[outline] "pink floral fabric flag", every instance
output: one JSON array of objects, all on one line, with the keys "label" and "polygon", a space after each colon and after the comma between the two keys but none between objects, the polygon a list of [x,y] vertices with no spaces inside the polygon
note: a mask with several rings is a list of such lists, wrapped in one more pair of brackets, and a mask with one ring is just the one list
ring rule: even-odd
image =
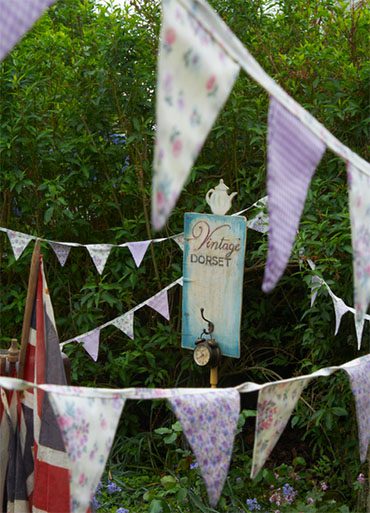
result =
[{"label": "pink floral fabric flag", "polygon": [[127,243],[127,247],[128,247],[131,253],[137,267],[139,267],[147,250],[147,249],[151,242],[151,240],[146,240],[148,241],[143,241]]},{"label": "pink floral fabric flag", "polygon": [[129,337],[129,338],[134,339],[134,325],[133,327],[134,319],[134,312],[127,312],[127,313],[113,320],[111,323],[113,325],[119,329]]},{"label": "pink floral fabric flag", "polygon": [[68,245],[55,242],[49,242],[49,243],[58,259],[59,262],[62,267],[64,266],[69,255],[71,248],[72,247]]},{"label": "pink floral fabric flag", "polygon": [[34,237],[23,233],[10,230],[7,230],[8,237],[11,244],[14,255],[16,260],[20,257],[24,250],[26,248],[30,241],[34,239]]},{"label": "pink floral fabric flag", "polygon": [[348,373],[350,380],[352,391],[355,399],[359,438],[359,442],[360,458],[361,462],[365,462],[370,441],[370,355],[367,355],[347,364],[343,365],[343,369]]},{"label": "pink floral fabric flag", "polygon": [[103,271],[111,250],[111,245],[107,244],[90,244],[85,246],[86,247],[100,275]]},{"label": "pink floral fabric flag", "polygon": [[347,168],[349,187],[349,203],[351,222],[353,257],[354,289],[355,317],[356,329],[360,348],[364,317],[369,306],[370,302],[370,177],[365,174],[349,163]]},{"label": "pink floral fabric flag", "polygon": [[18,41],[31,27],[42,14],[44,10],[55,2],[55,0],[0,0],[0,60],[2,60]]},{"label": "pink floral fabric flag", "polygon": [[239,65],[230,58],[221,45],[209,31],[205,29],[189,10],[176,0],[162,1],[163,13],[158,61],[158,74],[156,108],[157,130],[155,152],[153,165],[154,169],[152,196],[152,223],[155,229],[162,229],[179,196],[193,165],[214,122],[230,93],[239,71]]},{"label": "pink floral fabric flag", "polygon": [[308,188],[312,177],[325,151],[325,144],[320,140],[294,116],[272,97],[270,103],[268,122],[268,175],[267,180],[269,223],[269,232],[268,255],[262,288],[265,293],[273,289],[282,275],[288,262],[304,205]]},{"label": "pink floral fabric flag", "polygon": [[75,340],[81,343],[86,351],[91,357],[95,362],[98,359],[99,347],[100,330],[96,329],[79,336]]},{"label": "pink floral fabric flag", "polygon": [[252,465],[251,476],[252,480],[256,476],[263,466],[281,435],[300,396],[310,379],[300,379],[268,385],[262,388],[259,393],[258,400],[256,425]]},{"label": "pink floral fabric flag", "polygon": [[69,390],[64,386],[60,391],[48,392],[65,445],[71,465],[70,493],[71,497],[71,513],[86,513],[104,470],[125,401],[120,395],[113,392],[102,397],[94,397],[94,392],[79,394],[79,389],[75,387]]},{"label": "pink floral fabric flag", "polygon": [[199,395],[183,395],[169,399],[175,414],[183,427],[183,431],[194,453],[206,486],[211,506],[216,506],[222,491],[229,467],[240,408],[240,395],[234,388],[216,390],[212,392]]},{"label": "pink floral fabric flag", "polygon": [[149,306],[155,310],[162,315],[165,319],[169,320],[170,318],[168,300],[168,294],[166,289],[160,292],[146,301],[146,305]]}]

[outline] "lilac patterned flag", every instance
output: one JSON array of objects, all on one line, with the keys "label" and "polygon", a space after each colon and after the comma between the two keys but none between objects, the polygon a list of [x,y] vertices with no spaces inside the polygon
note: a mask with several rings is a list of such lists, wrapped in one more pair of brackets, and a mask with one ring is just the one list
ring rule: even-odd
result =
[{"label": "lilac patterned flag", "polygon": [[170,319],[168,301],[168,297],[167,290],[165,289],[160,292],[146,301],[145,305],[149,306],[155,310],[168,320]]},{"label": "lilac patterned flag", "polygon": [[99,347],[100,330],[96,329],[79,336],[75,340],[81,343],[86,351],[91,357],[95,362],[98,359]]},{"label": "lilac patterned flag", "polygon": [[99,273],[102,274],[107,260],[109,256],[112,246],[108,244],[90,244],[85,246],[86,247]]},{"label": "lilac patterned flag", "polygon": [[0,60],[2,60],[18,41],[31,27],[42,14],[44,10],[55,2],[55,0],[0,0]]},{"label": "lilac patterned flag", "polygon": [[364,317],[370,303],[370,177],[366,175],[349,163],[347,167],[349,187],[349,200],[351,223],[353,254],[354,294],[356,330],[360,348]]},{"label": "lilac patterned flag", "polygon": [[302,379],[277,383],[263,387],[259,392],[255,435],[252,466],[251,474],[251,478],[255,477],[261,469],[281,435],[300,396],[303,390],[311,379]]},{"label": "lilac patterned flag", "polygon": [[23,233],[10,230],[7,230],[8,237],[12,247],[14,255],[16,260],[20,257],[24,250],[26,248],[30,241],[34,239],[34,237]]},{"label": "lilac patterned flag", "polygon": [[62,387],[61,391],[48,392],[71,464],[70,498],[71,502],[71,513],[86,513],[104,470],[105,466],[112,444],[125,400],[122,396],[114,392],[110,394],[106,393],[104,397],[95,397],[94,392],[87,389],[70,388]]},{"label": "lilac patterned flag", "polygon": [[49,242],[49,243],[58,259],[59,262],[62,267],[64,266],[69,255],[71,248],[72,247],[68,245],[55,242]]},{"label": "lilac patterned flag", "polygon": [[342,366],[342,367],[349,375],[352,391],[355,399],[359,437],[360,461],[365,462],[370,441],[370,355],[366,355]]},{"label": "lilac patterned flag", "polygon": [[151,242],[151,240],[146,240],[148,241],[143,241],[127,243],[127,247],[128,247],[131,253],[137,267],[139,267],[144,257],[148,247]]},{"label": "lilac patterned flag", "polygon": [[158,62],[158,76],[156,105],[157,135],[153,166],[154,170],[152,194],[152,222],[155,230],[163,227],[178,198],[192,167],[217,116],[227,99],[239,72],[239,65],[231,59],[209,30],[205,29],[191,11],[175,0],[163,2],[163,20],[161,29]]},{"label": "lilac patterned flag", "polygon": [[183,428],[184,433],[193,451],[206,485],[210,503],[214,507],[217,503],[222,491],[229,467],[240,408],[240,393],[233,388],[216,390],[209,393],[177,396],[169,400],[175,413]]},{"label": "lilac patterned flag", "polygon": [[272,97],[270,103],[268,122],[268,176],[267,180],[269,223],[269,240],[268,255],[262,288],[265,293],[272,290],[282,275],[288,262],[304,205],[308,187],[315,170],[321,159],[325,150],[325,144],[320,140],[294,116]]},{"label": "lilac patterned flag", "polygon": [[113,320],[111,323],[113,325],[119,329],[129,337],[134,340],[134,332],[133,328],[134,316],[134,312],[131,311]]}]

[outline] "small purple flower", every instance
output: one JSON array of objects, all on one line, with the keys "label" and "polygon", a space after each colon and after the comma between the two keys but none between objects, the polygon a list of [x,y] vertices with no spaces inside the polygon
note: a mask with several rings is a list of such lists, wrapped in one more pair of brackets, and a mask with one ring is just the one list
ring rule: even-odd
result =
[{"label": "small purple flower", "polygon": [[363,473],[360,473],[357,478],[357,482],[361,483],[359,484],[364,484],[366,481],[366,479]]},{"label": "small purple flower", "polygon": [[197,466],[199,466],[197,462],[195,460],[195,462],[190,464],[190,469],[194,469],[199,467]]},{"label": "small purple flower", "polygon": [[107,491],[109,494],[113,494],[122,490],[117,484],[112,481],[109,481],[107,487]]},{"label": "small purple flower", "polygon": [[117,509],[116,512],[117,513],[129,513],[129,510],[127,508],[121,507]]},{"label": "small purple flower", "polygon": [[254,499],[247,499],[246,502],[248,508],[250,512],[255,511],[260,511],[261,509],[261,507],[256,498],[252,498]]},{"label": "small purple flower", "polygon": [[307,504],[314,504],[315,500],[311,497],[308,497],[307,500]]},{"label": "small purple flower", "polygon": [[327,491],[329,487],[327,483],[323,481],[319,484],[321,485],[321,490],[323,491]]},{"label": "small purple flower", "polygon": [[100,508],[100,504],[96,497],[97,496],[94,496],[91,502],[92,510],[94,512],[96,511]]}]

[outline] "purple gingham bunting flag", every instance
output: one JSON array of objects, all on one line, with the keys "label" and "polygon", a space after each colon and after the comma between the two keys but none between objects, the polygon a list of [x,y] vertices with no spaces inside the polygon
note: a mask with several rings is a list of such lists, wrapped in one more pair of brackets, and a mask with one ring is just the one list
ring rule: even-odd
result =
[{"label": "purple gingham bunting flag", "polygon": [[99,345],[100,331],[98,328],[79,336],[75,340],[81,343],[86,351],[91,357],[96,362],[98,358],[99,349]]},{"label": "purple gingham bunting flag", "polygon": [[147,249],[151,242],[151,239],[146,241],[133,242],[127,243],[127,247],[128,247],[131,253],[137,267],[139,267],[147,250]]},{"label": "purple gingham bunting flag", "polygon": [[353,362],[343,365],[343,369],[348,373],[350,380],[352,391],[355,399],[359,439],[359,444],[360,458],[361,462],[365,462],[370,441],[370,355],[365,355],[367,356],[361,357]]},{"label": "purple gingham bunting flag", "polygon": [[64,266],[69,255],[71,248],[72,247],[68,245],[55,242],[49,242],[49,243],[53,250],[59,262],[62,267]]},{"label": "purple gingham bunting flag", "polygon": [[370,177],[366,175],[352,165],[348,163],[347,168],[349,187],[349,205],[350,209],[353,255],[354,293],[356,333],[358,339],[359,349],[361,344],[362,331],[364,323],[364,317],[370,303]]},{"label": "purple gingham bunting flag", "polygon": [[169,400],[176,416],[182,425],[183,431],[194,453],[206,486],[210,503],[214,507],[217,503],[222,491],[229,467],[240,408],[240,399],[239,392],[234,389],[229,388],[199,395],[187,395],[179,396]]},{"label": "purple gingham bunting flag", "polygon": [[169,320],[170,318],[168,300],[168,295],[167,290],[164,290],[147,300],[145,304],[149,306],[162,315],[165,319]]},{"label": "purple gingham bunting flag", "polygon": [[154,170],[152,193],[152,222],[155,229],[162,229],[174,206],[188,177],[192,166],[200,151],[211,128],[228,97],[239,72],[239,65],[233,61],[213,36],[210,28],[204,28],[191,10],[186,8],[178,1],[162,1],[163,13],[158,60],[158,74],[156,100],[156,142],[153,166]]},{"label": "purple gingham bunting flag", "polygon": [[112,246],[108,244],[90,244],[85,246],[86,247],[99,273],[102,274],[107,260],[109,256]]},{"label": "purple gingham bunting flag", "polygon": [[19,40],[31,27],[42,14],[44,10],[55,2],[55,0],[0,0],[0,59],[1,61]]},{"label": "purple gingham bunting flag", "polygon": [[34,239],[34,237],[23,233],[10,230],[7,230],[8,237],[11,244],[14,255],[16,260],[20,257],[24,250],[26,248],[30,241]]},{"label": "purple gingham bunting flag", "polygon": [[272,97],[270,103],[268,122],[268,176],[267,180],[269,223],[269,236],[268,254],[262,290],[267,293],[272,290],[282,275],[288,262],[304,205],[308,188],[312,177],[325,151],[325,144],[321,141],[293,115]]}]

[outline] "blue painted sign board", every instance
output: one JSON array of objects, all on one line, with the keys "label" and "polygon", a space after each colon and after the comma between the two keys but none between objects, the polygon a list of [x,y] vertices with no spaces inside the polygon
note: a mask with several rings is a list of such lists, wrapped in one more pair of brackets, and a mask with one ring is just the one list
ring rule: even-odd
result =
[{"label": "blue painted sign board", "polygon": [[182,313],[182,348],[194,349],[196,341],[208,324],[202,319],[200,309],[204,308],[204,316],[214,324],[215,329],[212,335],[218,343],[223,355],[236,358],[240,358],[240,330],[246,234],[246,218],[239,216],[233,216],[192,213],[186,213],[184,220],[183,294]]}]

